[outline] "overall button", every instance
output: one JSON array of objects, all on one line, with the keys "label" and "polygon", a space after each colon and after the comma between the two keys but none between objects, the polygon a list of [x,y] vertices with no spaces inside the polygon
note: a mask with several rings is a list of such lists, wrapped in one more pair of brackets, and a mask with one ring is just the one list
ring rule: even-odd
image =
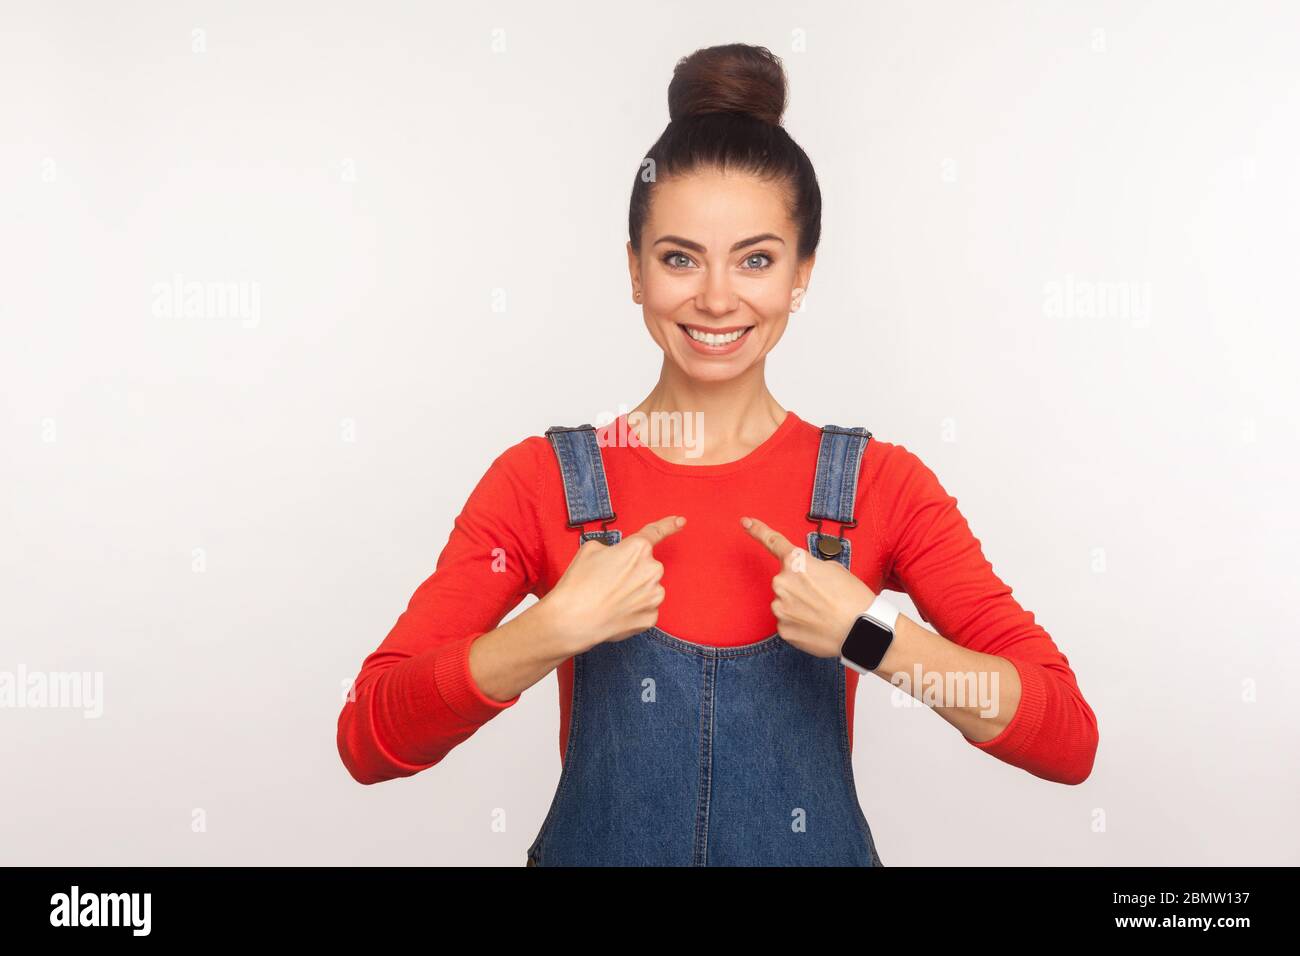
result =
[{"label": "overall button", "polygon": [[820,554],[827,558],[833,558],[840,554],[842,550],[842,541],[837,537],[825,535],[819,535],[817,541],[817,548]]}]

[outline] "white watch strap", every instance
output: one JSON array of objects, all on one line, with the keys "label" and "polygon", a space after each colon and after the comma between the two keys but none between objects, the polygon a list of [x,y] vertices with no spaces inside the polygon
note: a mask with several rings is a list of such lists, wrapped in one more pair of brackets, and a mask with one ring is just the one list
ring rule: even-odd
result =
[{"label": "white watch strap", "polygon": [[896,622],[900,612],[896,606],[884,598],[883,594],[878,594],[870,606],[863,614],[892,631],[896,631]]}]

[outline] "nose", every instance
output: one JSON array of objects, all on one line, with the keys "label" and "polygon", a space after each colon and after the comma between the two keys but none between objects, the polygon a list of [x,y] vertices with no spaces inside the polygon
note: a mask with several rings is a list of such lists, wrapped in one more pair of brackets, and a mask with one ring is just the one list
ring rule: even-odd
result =
[{"label": "nose", "polygon": [[737,308],[737,298],[731,286],[730,276],[726,269],[712,270],[707,274],[703,291],[697,299],[697,306],[701,311],[711,315],[719,316],[728,314]]}]

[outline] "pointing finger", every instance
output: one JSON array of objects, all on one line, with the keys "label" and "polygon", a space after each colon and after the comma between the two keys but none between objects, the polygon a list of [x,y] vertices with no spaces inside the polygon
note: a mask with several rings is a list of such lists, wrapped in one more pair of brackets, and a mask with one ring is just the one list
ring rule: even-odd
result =
[{"label": "pointing finger", "polygon": [[795,546],[779,532],[771,528],[759,519],[744,517],[741,522],[747,529],[751,535],[766,547],[768,551],[780,560],[784,561],[786,555],[795,550]]},{"label": "pointing finger", "polygon": [[665,538],[679,530],[686,522],[686,517],[671,515],[649,523],[629,537],[643,537],[648,539],[653,547]]}]

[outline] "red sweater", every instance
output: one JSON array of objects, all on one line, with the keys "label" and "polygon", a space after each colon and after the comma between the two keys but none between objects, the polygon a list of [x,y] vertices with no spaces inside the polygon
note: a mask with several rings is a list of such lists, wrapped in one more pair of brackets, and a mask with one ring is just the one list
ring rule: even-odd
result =
[{"label": "red sweater", "polygon": [[[437,561],[435,571],[420,585],[384,641],[364,662],[338,720],[337,746],[352,777],[365,784],[413,774],[434,765],[485,722],[520,699],[498,702],[486,696],[472,678],[467,659],[471,641],[495,627],[527,594],[547,595],[573,558],[579,543],[578,530],[569,528],[558,461],[546,437],[529,436],[497,457],[472,491]],[[1048,780],[1075,785],[1090,776],[1098,740],[1097,722],[1064,655],[995,574],[961,512],[930,469],[908,449],[872,436],[862,460],[855,511],[858,524],[844,533],[852,543],[853,571],[875,592],[890,590],[908,593],[924,620],[949,641],[1012,661],[1020,676],[1023,695],[1009,725],[988,742],[967,741],[990,755]],[[699,465],[670,463],[645,446],[612,443],[601,449],[617,526],[626,535],[667,514],[683,514],[689,523],[654,549],[664,568],[658,627],[686,641],[719,646],[748,644],[777,632],[770,585],[778,565],[738,522],[741,515],[757,516],[799,546],[805,545],[820,429],[791,413],[767,440],[737,462]],[[561,762],[567,740],[572,686],[572,658],[558,668]],[[848,724],[851,742],[858,672],[846,668]],[[608,434],[624,434],[620,418]]]}]

